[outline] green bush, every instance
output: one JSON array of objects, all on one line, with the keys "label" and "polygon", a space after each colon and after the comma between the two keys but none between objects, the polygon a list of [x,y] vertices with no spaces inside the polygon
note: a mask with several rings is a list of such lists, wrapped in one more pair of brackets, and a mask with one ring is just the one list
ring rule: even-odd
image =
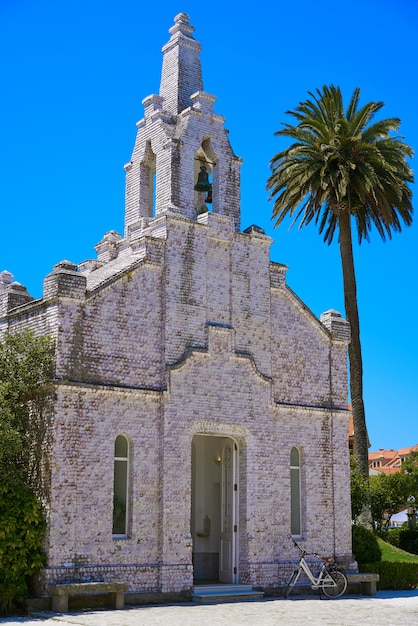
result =
[{"label": "green bush", "polygon": [[359,564],[359,571],[368,572],[374,572],[379,574],[379,580],[376,587],[380,590],[390,590],[415,589],[418,584],[418,563],[413,563],[380,561],[382,562],[365,563]]},{"label": "green bush", "polygon": [[42,515],[40,504],[32,493],[25,485],[10,485],[0,481],[0,614],[10,612],[16,604],[21,603],[27,596],[29,591],[28,584],[30,579],[45,563],[45,558],[41,551],[41,543],[45,528],[45,522]]},{"label": "green bush", "polygon": [[360,525],[353,525],[352,530],[353,550],[357,563],[370,563],[379,562],[381,559],[381,550],[376,537],[372,531]]},{"label": "green bush", "polygon": [[418,554],[418,530],[401,529],[399,540],[399,547],[403,550],[413,554]]},{"label": "green bush", "polygon": [[398,528],[394,529],[390,529],[382,531],[381,530],[378,534],[379,537],[388,543],[398,548],[400,547],[400,534],[403,530],[401,528]]},{"label": "green bush", "polygon": [[396,547],[412,554],[418,554],[418,530],[410,530],[407,528],[399,528],[395,529],[390,529],[377,534],[385,541]]}]

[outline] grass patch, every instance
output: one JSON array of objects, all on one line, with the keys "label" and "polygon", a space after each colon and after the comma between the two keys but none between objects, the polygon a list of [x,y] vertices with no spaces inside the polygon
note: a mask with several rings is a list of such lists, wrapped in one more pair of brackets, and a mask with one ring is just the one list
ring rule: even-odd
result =
[{"label": "grass patch", "polygon": [[418,589],[418,555],[412,554],[398,548],[386,542],[378,537],[377,540],[382,554],[381,561],[370,563],[359,563],[359,572],[374,572],[380,575],[377,585],[377,590],[393,590]]},{"label": "grass patch", "polygon": [[378,538],[378,542],[382,552],[382,561],[396,563],[402,562],[413,563],[418,563],[418,555],[412,554],[404,551]]}]

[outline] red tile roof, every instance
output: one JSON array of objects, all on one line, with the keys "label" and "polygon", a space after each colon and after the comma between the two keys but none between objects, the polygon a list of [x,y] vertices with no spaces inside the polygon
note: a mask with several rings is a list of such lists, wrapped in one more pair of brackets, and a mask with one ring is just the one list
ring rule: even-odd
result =
[{"label": "red tile roof", "polygon": [[372,468],[383,473],[390,474],[399,472],[403,461],[410,456],[411,452],[418,451],[418,444],[413,446],[402,448],[398,450],[388,449],[390,450],[381,449],[375,452],[369,452],[369,468]]}]

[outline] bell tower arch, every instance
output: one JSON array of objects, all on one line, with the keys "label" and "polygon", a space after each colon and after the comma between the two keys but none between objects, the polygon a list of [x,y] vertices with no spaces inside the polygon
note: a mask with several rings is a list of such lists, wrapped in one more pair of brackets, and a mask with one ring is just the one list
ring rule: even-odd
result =
[{"label": "bell tower arch", "polygon": [[210,137],[205,137],[195,153],[194,160],[194,179],[196,183],[194,187],[194,204],[196,215],[212,210],[215,212],[218,207],[218,196],[219,188],[217,171],[216,167],[217,161],[217,156],[212,147]]}]

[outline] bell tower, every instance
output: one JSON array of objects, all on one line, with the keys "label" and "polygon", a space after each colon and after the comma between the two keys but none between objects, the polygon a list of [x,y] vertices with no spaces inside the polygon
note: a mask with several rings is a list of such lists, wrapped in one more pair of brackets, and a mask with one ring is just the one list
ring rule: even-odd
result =
[{"label": "bell tower", "polygon": [[152,219],[168,213],[178,214],[195,221],[199,215],[207,211],[231,217],[236,231],[240,230],[240,167],[242,160],[233,153],[224,124],[226,119],[213,111],[216,97],[204,91],[200,59],[201,44],[193,38],[194,27],[190,25],[188,14],[180,13],[174,19],[174,24],[169,30],[171,37],[162,50],[163,54],[162,70],[159,95],[150,95],[143,100],[145,115],[137,124],[138,131],[131,160],[125,167],[126,175],[125,237],[128,241],[147,227]]}]

